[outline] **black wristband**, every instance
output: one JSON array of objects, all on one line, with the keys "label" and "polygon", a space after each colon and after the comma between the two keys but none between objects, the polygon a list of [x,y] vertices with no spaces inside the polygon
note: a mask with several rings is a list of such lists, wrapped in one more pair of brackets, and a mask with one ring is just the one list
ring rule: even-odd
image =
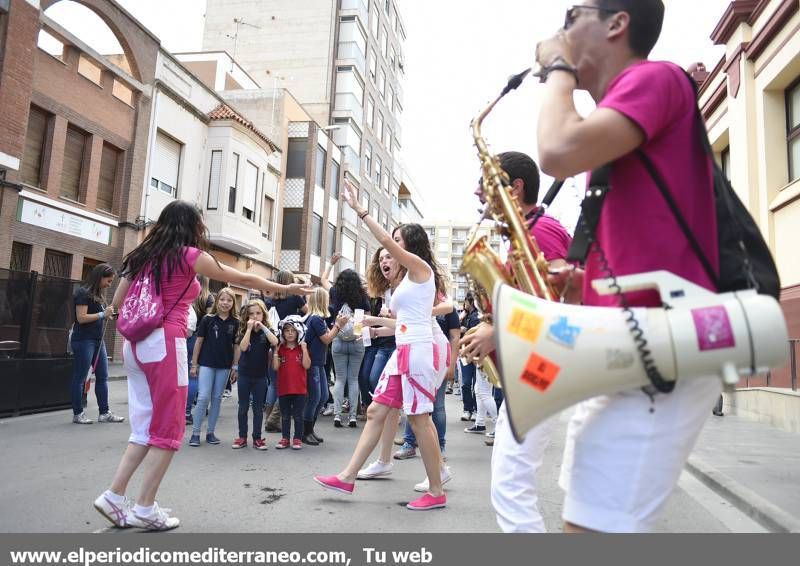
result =
[{"label": "black wristband", "polygon": [[577,68],[568,64],[559,58],[552,64],[546,67],[542,67],[536,74],[536,76],[540,77],[540,82],[546,82],[551,72],[556,71],[563,71],[572,75],[575,80],[576,84],[579,84],[578,73]]},{"label": "black wristband", "polygon": [[363,220],[369,213],[368,211],[364,211],[364,213],[359,215],[359,218]]}]

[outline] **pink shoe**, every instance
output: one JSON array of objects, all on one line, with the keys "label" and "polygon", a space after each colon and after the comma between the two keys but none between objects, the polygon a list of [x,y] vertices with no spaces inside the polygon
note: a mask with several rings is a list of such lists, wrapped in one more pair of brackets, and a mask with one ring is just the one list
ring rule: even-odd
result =
[{"label": "pink shoe", "polygon": [[421,497],[408,503],[406,507],[411,510],[422,510],[420,511],[446,507],[446,495],[444,494],[438,497],[433,496],[428,492]]},{"label": "pink shoe", "polygon": [[314,480],[325,488],[329,489],[350,495],[353,491],[354,487],[354,483],[347,483],[340,480],[334,475],[332,476],[314,476]]}]

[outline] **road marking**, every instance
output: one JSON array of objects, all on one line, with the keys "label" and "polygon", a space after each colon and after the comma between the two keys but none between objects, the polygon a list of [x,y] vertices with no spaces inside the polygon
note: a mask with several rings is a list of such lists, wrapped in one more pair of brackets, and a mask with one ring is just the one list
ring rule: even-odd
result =
[{"label": "road marking", "polygon": [[707,510],[731,532],[736,533],[766,533],[770,532],[732,504],[712,490],[687,471],[683,469],[677,485],[703,507]]}]

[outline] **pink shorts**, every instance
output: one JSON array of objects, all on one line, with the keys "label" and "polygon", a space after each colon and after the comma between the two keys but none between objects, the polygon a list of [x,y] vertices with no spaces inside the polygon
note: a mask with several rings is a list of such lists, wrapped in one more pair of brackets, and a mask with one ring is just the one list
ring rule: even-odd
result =
[{"label": "pink shorts", "polygon": [[441,367],[445,357],[440,355],[440,345],[436,343],[399,344],[389,360],[378,382],[372,401],[394,408],[402,408],[407,415],[414,415],[432,413],[437,388],[441,383]]},{"label": "pink shorts", "polygon": [[185,433],[185,412],[188,384],[188,363],[185,330],[172,324],[155,330],[146,338],[136,343],[125,342],[123,352],[124,365],[127,375],[131,432],[129,442],[137,444],[173,450],[179,450]]}]

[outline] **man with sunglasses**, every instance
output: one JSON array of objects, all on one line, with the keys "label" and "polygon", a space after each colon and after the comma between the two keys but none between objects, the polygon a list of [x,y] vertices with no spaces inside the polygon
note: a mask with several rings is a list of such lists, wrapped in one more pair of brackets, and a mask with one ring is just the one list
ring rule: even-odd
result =
[{"label": "man with sunglasses", "polygon": [[[716,268],[718,259],[711,162],[704,151],[695,124],[696,93],[683,71],[671,63],[646,60],[662,29],[664,10],[662,0],[587,0],[568,9],[563,29],[554,37],[538,44],[536,56],[545,85],[537,132],[541,170],[559,179],[611,164],[610,185],[594,235],[595,241],[587,258],[583,275],[583,304],[619,307],[619,296],[598,296],[590,286],[592,280],[605,277],[600,265],[598,249],[602,251],[615,276],[666,269],[710,290],[714,287],[636,151],[644,152],[658,170],[708,258]],[[566,531],[638,532],[651,530],[675,484],[721,387],[719,379],[678,381],[673,393],[657,394],[636,389],[613,395],[598,397],[579,404],[569,425],[560,482],[566,493],[563,514]],[[584,119],[576,111],[572,94],[576,88],[587,90],[597,103],[597,109]],[[658,296],[650,291],[625,294],[631,306],[659,306]]]}]

